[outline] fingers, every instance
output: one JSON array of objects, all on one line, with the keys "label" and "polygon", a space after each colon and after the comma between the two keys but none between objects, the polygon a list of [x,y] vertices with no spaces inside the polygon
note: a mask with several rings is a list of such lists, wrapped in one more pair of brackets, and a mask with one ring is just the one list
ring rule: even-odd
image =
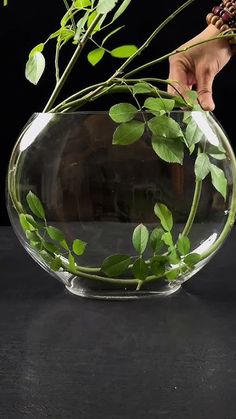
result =
[{"label": "fingers", "polygon": [[202,108],[207,111],[213,111],[215,107],[215,105],[212,96],[212,89],[213,81],[215,76],[214,72],[210,69],[209,68],[205,68],[203,69],[199,68],[196,72],[198,100]]},{"label": "fingers", "polygon": [[188,88],[187,86],[188,82],[188,80],[186,72],[182,65],[178,63],[173,62],[172,64],[170,61],[170,72],[168,78],[171,84],[168,84],[168,86],[167,91],[173,95],[175,95],[180,94],[178,93],[184,94]]}]

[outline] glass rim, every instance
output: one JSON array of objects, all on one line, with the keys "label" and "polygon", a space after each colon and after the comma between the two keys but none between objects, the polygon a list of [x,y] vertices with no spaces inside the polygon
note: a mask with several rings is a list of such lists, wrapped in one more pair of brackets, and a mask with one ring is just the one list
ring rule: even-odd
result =
[{"label": "glass rim", "polygon": [[[97,115],[102,115],[109,114],[110,110],[77,110],[79,111],[65,112],[53,112],[47,111],[49,112],[37,111],[33,112],[32,115],[43,115],[48,114],[65,116],[68,115],[77,115],[75,114],[90,115],[92,114]],[[198,113],[200,112],[206,114],[210,114],[211,116],[215,115],[210,111],[198,110],[190,110],[186,108],[187,109],[175,109],[169,112],[165,112],[171,114],[175,113],[179,113],[181,114],[185,112],[194,113]],[[148,111],[149,110],[142,111],[138,110],[136,114],[144,113],[145,114],[152,114],[152,110]],[[159,110],[155,111],[153,112],[159,112],[157,111]]]}]

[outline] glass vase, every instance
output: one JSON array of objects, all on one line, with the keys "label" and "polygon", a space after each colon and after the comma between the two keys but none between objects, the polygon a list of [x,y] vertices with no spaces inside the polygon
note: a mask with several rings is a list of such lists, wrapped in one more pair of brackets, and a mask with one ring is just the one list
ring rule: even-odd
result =
[{"label": "glass vase", "polygon": [[[235,157],[225,132],[212,114],[198,111],[187,112],[181,110],[165,115],[137,115],[137,121],[145,121],[141,138],[135,139],[132,133],[128,137],[120,135],[123,128],[112,120],[107,112],[35,113],[25,126],[14,148],[9,165],[7,184],[7,203],[10,219],[16,234],[24,248],[40,266],[64,284],[67,290],[79,296],[109,299],[133,299],[143,297],[167,296],[177,291],[183,283],[200,270],[218,250],[228,235],[235,219],[236,205],[236,166]],[[160,130],[159,120],[163,126]]]}]

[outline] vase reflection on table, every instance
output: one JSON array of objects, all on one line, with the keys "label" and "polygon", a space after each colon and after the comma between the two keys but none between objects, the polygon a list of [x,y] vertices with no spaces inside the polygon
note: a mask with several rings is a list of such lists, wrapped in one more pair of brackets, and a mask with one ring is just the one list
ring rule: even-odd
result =
[{"label": "vase reflection on table", "polygon": [[[236,171],[235,157],[224,131],[211,113],[174,111],[169,116],[172,126],[166,126],[166,115],[155,116],[146,114],[145,127],[140,138],[129,142],[124,139],[116,142],[116,135],[120,128],[106,112],[77,112],[64,114],[44,113],[34,114],[25,127],[13,151],[8,170],[8,209],[11,222],[20,241],[29,254],[48,272],[61,281],[69,291],[79,296],[112,299],[128,299],[155,296],[166,296],[178,290],[182,283],[199,271],[217,251],[224,241],[234,223],[236,208],[236,193],[235,189]],[[155,121],[163,122],[163,133],[155,132]],[[174,138],[171,129],[178,126],[178,132]],[[170,150],[166,145],[171,143],[173,156],[169,156]],[[137,115],[137,125],[142,119],[142,115]]]}]

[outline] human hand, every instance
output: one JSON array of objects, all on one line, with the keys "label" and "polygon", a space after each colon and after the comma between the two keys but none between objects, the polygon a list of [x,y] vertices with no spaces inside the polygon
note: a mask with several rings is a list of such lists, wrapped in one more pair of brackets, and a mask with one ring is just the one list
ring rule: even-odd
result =
[{"label": "human hand", "polygon": [[[230,59],[232,55],[231,49],[227,39],[217,39],[219,40],[210,41],[191,48],[184,52],[177,53],[169,58],[169,76],[168,78],[180,93],[185,96],[187,90],[194,88],[198,94],[198,100],[203,109],[210,111],[214,110],[215,105],[212,96],[212,87],[214,79],[217,74],[227,63]],[[216,36],[221,32],[214,26],[210,25],[198,35],[177,49],[181,49]],[[168,92],[176,95],[177,91],[170,85],[168,87]]]}]

